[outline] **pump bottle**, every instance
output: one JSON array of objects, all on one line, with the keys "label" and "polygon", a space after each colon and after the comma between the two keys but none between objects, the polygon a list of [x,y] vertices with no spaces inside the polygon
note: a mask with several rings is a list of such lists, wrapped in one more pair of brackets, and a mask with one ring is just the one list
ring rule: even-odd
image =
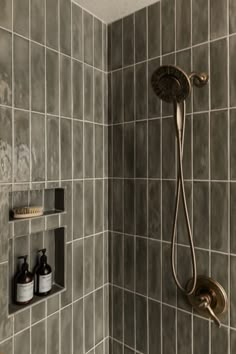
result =
[{"label": "pump bottle", "polygon": [[40,258],[39,265],[36,267],[35,272],[35,293],[39,296],[45,296],[49,294],[52,288],[52,270],[50,266],[47,262],[46,249],[42,249],[37,252],[42,252],[42,256]]},{"label": "pump bottle", "polygon": [[33,274],[28,270],[29,266],[27,262],[27,255],[23,256],[17,258],[19,259],[23,259],[24,260],[20,270],[15,279],[15,302],[20,305],[24,305],[29,303],[33,298],[34,286],[34,281]]}]

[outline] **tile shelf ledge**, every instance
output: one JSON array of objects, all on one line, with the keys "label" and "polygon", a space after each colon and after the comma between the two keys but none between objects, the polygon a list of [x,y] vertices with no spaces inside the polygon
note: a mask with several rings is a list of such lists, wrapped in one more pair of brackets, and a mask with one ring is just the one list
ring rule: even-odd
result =
[{"label": "tile shelf ledge", "polygon": [[9,218],[9,223],[19,222],[28,220],[28,221],[45,217],[53,215],[66,214],[66,211],[64,210],[56,210],[58,209],[54,210],[45,211],[42,215],[38,216],[28,217],[17,219],[16,219],[10,215]]}]

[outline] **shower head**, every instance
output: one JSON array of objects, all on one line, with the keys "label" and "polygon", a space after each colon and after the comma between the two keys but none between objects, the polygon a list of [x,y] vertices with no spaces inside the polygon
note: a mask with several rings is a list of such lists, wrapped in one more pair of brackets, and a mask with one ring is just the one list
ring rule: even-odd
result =
[{"label": "shower head", "polygon": [[189,78],[185,72],[178,67],[170,65],[165,65],[167,66],[162,66],[157,69],[153,74],[151,80],[152,87],[154,91],[158,97],[166,102],[181,102],[185,100],[189,95],[191,91],[191,83]]}]

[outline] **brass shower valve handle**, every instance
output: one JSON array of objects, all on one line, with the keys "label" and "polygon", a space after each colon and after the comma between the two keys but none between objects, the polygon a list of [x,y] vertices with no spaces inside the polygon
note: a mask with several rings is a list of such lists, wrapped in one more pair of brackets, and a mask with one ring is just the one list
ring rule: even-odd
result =
[{"label": "brass shower valve handle", "polygon": [[212,300],[212,299],[211,295],[206,293],[200,296],[199,297],[199,308],[208,311],[208,312],[210,316],[213,320],[218,326],[219,328],[221,327],[221,323],[219,319],[214,312],[211,306]]},{"label": "brass shower valve handle", "polygon": [[[217,317],[221,315],[226,312],[228,304],[227,294],[222,286],[215,280],[209,277],[205,276],[198,276],[195,289],[192,295],[188,296],[189,302],[196,311],[200,315],[207,318],[211,318],[218,327],[221,327],[221,323],[219,317]],[[188,280],[187,289],[192,285],[192,279]]]}]

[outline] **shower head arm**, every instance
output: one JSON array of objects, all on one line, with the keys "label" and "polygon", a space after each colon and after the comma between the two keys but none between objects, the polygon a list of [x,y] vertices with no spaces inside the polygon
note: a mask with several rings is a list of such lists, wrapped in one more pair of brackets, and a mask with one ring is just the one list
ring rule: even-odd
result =
[{"label": "shower head arm", "polygon": [[203,73],[197,74],[196,72],[192,72],[191,74],[190,72],[189,79],[193,81],[193,85],[199,88],[203,87],[204,86],[208,83],[209,79],[209,77],[207,73]]}]

